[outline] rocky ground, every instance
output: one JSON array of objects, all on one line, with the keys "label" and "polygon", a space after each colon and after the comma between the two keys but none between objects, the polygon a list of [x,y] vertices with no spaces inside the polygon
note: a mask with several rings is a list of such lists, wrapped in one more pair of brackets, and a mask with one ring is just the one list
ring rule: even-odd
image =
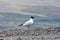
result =
[{"label": "rocky ground", "polygon": [[[55,40],[56,39],[57,40],[57,39],[60,39],[60,29],[59,28],[47,28],[47,29],[44,29],[44,28],[25,28],[23,27],[23,28],[15,28],[16,29],[4,30],[4,31],[0,31],[0,39],[1,37],[12,37],[13,38],[13,37],[16,37],[17,38],[18,37],[18,38],[20,37],[23,39],[26,37],[26,38],[30,38],[29,40],[31,39],[31,40],[33,40],[33,39],[35,40],[34,38],[36,38],[36,40],[37,40],[37,39],[39,40],[40,39],[40,40],[48,40],[49,38],[50,40]],[[38,38],[40,38],[38,39]]]}]

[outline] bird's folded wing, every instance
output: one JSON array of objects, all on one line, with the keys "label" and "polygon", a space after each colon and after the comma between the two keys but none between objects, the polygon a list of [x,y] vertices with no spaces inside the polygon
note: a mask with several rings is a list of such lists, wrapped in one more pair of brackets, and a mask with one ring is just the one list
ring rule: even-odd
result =
[{"label": "bird's folded wing", "polygon": [[25,26],[26,25],[30,25],[31,24],[30,20],[26,22],[22,25]]}]

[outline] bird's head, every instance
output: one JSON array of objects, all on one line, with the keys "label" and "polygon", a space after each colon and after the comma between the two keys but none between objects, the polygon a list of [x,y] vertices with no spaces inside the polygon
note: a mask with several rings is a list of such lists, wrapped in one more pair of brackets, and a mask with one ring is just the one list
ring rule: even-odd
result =
[{"label": "bird's head", "polygon": [[32,19],[35,19],[33,18],[35,17],[31,16]]}]

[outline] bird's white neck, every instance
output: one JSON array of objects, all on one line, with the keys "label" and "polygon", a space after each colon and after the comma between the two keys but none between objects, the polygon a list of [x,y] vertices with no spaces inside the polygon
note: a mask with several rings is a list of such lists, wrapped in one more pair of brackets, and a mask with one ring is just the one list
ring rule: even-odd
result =
[{"label": "bird's white neck", "polygon": [[31,17],[30,20],[32,19]]},{"label": "bird's white neck", "polygon": [[31,21],[34,21],[32,20],[34,19],[30,18]]}]

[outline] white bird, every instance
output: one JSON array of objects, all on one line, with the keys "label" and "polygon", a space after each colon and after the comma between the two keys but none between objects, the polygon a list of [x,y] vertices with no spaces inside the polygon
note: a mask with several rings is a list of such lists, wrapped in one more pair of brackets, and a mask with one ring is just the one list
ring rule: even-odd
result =
[{"label": "white bird", "polygon": [[19,25],[20,26],[28,26],[28,27],[33,24],[34,17],[32,16],[31,15],[30,19],[23,24]]}]

